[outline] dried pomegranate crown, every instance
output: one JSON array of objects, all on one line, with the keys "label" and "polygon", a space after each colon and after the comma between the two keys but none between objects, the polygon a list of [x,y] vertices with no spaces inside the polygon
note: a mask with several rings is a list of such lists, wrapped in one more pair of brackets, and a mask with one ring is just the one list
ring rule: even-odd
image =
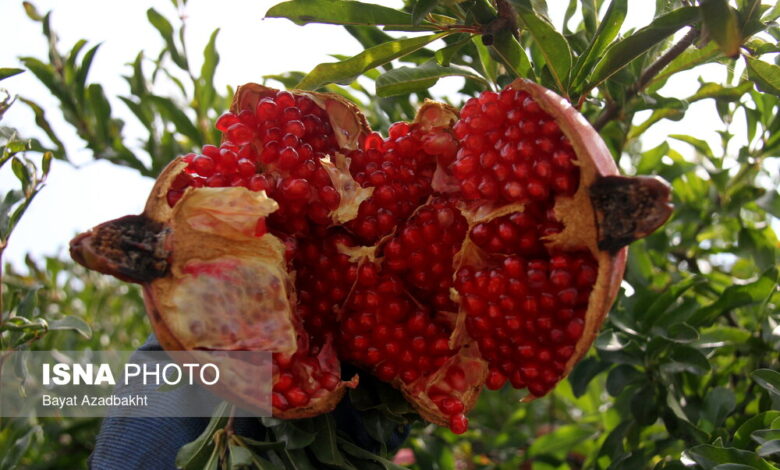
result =
[{"label": "dried pomegranate crown", "polygon": [[[597,133],[565,100],[538,85],[519,79],[501,92],[485,92],[467,102],[460,111],[432,102],[423,103],[414,122],[393,124],[386,139],[371,131],[356,107],[336,94],[278,91],[251,83],[239,88],[230,111],[216,122],[224,142],[174,160],[159,177],[143,214],[105,223],[72,241],[72,257],[88,267],[143,285],[149,317],[162,345],[168,349],[264,350],[273,352],[273,414],[281,418],[300,418],[330,411],[358,377],[343,382],[339,362],[347,361],[400,389],[424,418],[461,434],[467,427],[467,416],[483,386],[496,390],[507,383],[538,398],[551,390],[587,351],[616,295],[623,274],[627,244],[659,227],[670,215],[669,188],[657,179],[619,177],[612,157]],[[235,386],[220,392],[249,407],[253,405],[252,391]]]}]

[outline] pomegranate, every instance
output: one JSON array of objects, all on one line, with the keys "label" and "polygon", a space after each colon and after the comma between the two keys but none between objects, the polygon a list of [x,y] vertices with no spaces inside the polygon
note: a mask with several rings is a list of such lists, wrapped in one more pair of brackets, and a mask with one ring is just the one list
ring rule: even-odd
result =
[{"label": "pomegranate", "polygon": [[[231,110],[216,121],[224,142],[174,160],[159,177],[143,214],[110,221],[74,239],[70,248],[74,259],[88,267],[143,285],[148,315],[162,345],[168,349],[264,350],[273,352],[273,414],[281,418],[303,418],[332,410],[347,388],[357,386],[357,376],[342,381],[339,362],[346,361],[400,389],[423,418],[462,434],[468,427],[467,415],[484,387],[494,390],[507,385],[528,391],[528,400],[547,394],[588,350],[619,289],[626,258],[626,245],[658,228],[671,214],[668,186],[656,179],[619,177],[612,157],[599,136],[563,98],[527,80],[518,80],[499,93],[487,91],[467,102],[461,110],[427,100],[413,122],[392,124],[387,137],[371,132],[356,106],[337,96],[323,93],[278,91],[252,83],[238,88]],[[251,407],[254,395],[244,387],[231,387],[220,392]]]}]

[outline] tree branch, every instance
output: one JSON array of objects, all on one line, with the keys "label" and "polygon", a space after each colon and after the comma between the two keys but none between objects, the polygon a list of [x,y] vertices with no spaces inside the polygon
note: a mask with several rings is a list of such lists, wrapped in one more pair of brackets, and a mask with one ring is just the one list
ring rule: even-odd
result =
[{"label": "tree branch", "polygon": [[[694,43],[699,34],[699,30],[695,28],[691,28],[682,39],[668,50],[652,64],[646,69],[642,73],[638,81],[626,90],[625,103],[627,103],[641,92],[647,85],[662,69]],[[609,122],[617,117],[623,106],[613,101],[607,105],[602,113],[592,126],[598,131]]]}]

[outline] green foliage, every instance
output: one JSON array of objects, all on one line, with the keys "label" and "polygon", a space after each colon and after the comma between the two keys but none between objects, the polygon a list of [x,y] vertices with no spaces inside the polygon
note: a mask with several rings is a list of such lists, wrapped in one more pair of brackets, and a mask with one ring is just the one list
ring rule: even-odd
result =
[{"label": "green foliage", "polygon": [[[186,46],[183,41],[185,26],[183,22],[176,28],[154,9],[149,9],[147,15],[150,22],[160,35],[165,45],[155,59],[147,59],[141,51],[130,64],[129,73],[124,76],[131,94],[118,97],[149,134],[142,144],[142,152],[135,150],[135,143],[128,143],[123,135],[124,121],[116,117],[102,86],[88,81],[89,72],[98,54],[100,43],[81,53],[87,46],[86,40],[77,41],[66,54],[59,50],[57,36],[50,26],[51,14],[41,15],[28,2],[27,7],[28,16],[41,24],[49,45],[49,62],[33,57],[21,57],[22,64],[44,84],[59,102],[63,116],[93,153],[93,157],[135,169],[142,175],[155,177],[174,156],[199,148],[204,144],[218,142],[219,136],[211,124],[229,105],[228,94],[220,94],[214,87],[213,80],[219,57],[216,46],[218,31],[214,31],[203,53],[203,65],[199,73],[191,69],[186,54]],[[55,146],[49,149],[56,158],[68,160],[65,147],[49,123],[42,108],[31,99],[22,99],[36,114],[36,122]],[[156,88],[178,90],[178,95],[162,96],[155,93]]]},{"label": "green foliage", "polygon": [[[550,22],[545,0],[467,1],[408,0],[401,10],[356,1],[294,0],[271,7],[267,17],[286,18],[299,25],[318,23],[340,25],[364,47],[362,53],[299,71],[264,78],[285,86],[336,92],[360,104],[375,130],[414,116],[416,104],[431,96],[430,87],[450,77],[466,78],[459,96],[443,97],[455,104],[488,88],[498,89],[517,77],[531,78],[569,98],[600,131],[620,167],[630,174],[658,174],[673,185],[675,216],[658,232],[632,246],[622,291],[591,352],[551,394],[526,405],[514,389],[484,393],[472,415],[470,430],[459,437],[440,427],[420,425],[406,402],[393,389],[363,377],[363,386],[349,395],[380,447],[375,454],[358,447],[336,428],[331,415],[296,421],[263,420],[264,439],[252,440],[233,434],[229,410],[222,409],[199,439],[181,449],[177,463],[183,468],[386,468],[396,468],[386,442],[399,425],[416,423],[405,445],[414,455],[413,469],[711,469],[778,468],[780,461],[780,330],[777,226],[780,215],[780,176],[773,171],[780,155],[780,74],[776,60],[780,8],[752,0],[657,1],[655,14],[643,27],[619,34],[630,3],[624,0],[571,0],[561,30]],[[172,157],[219,139],[212,122],[230,103],[212,84],[219,61],[216,30],[205,49],[203,69],[193,72],[183,39],[184,23],[174,24],[151,8],[146,15],[165,46],[153,60],[140,53],[129,65],[126,77],[130,93],[119,98],[146,130],[142,156],[130,149],[101,84],[88,82],[88,71],[99,62],[99,47],[80,41],[61,54],[49,18],[25,3],[29,17],[40,24],[50,45],[48,60],[24,57],[21,64],[59,100],[62,114],[97,159],[105,159],[154,177]],[[25,273],[10,270],[3,279],[3,346],[71,349],[136,347],[147,332],[138,290],[84,271],[69,263],[49,258],[43,267],[28,260]],[[0,432],[1,468],[20,462],[43,468],[80,465],[91,447],[96,421],[40,420],[5,422]],[[40,171],[20,153],[31,150],[66,160],[66,150],[39,105],[22,96],[50,145],[34,139],[6,143],[2,163],[10,161],[23,190],[5,196],[4,242],[21,214],[13,216],[38,191],[49,166],[45,156]],[[647,131],[660,122],[682,120],[694,103],[708,102],[721,119],[720,146],[681,131],[660,142],[646,141]],[[698,90],[684,99],[666,96],[665,85],[703,64],[715,64],[726,72],[723,79],[701,78]],[[0,79],[19,73],[21,69],[3,69]],[[153,90],[174,88],[176,96],[164,96]],[[63,445],[59,435],[72,436]]]}]

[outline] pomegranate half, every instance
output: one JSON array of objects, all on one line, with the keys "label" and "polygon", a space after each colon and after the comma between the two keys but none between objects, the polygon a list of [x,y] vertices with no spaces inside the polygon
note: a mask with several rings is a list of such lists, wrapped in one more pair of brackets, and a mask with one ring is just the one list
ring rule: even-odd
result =
[{"label": "pomegranate half", "polygon": [[[530,399],[547,394],[588,350],[619,290],[629,242],[655,231],[671,214],[668,185],[654,178],[619,176],[612,157],[597,133],[566,100],[530,81],[518,80],[500,92],[484,92],[457,110],[439,103],[425,101],[413,122],[392,124],[386,138],[370,130],[358,108],[339,96],[315,92],[279,91],[251,83],[238,89],[230,111],[216,122],[224,142],[174,160],[159,177],[142,215],[113,220],[73,239],[71,255],[85,266],[143,285],[148,315],[162,345],[167,349],[265,350],[273,352],[273,415],[283,418],[307,417],[332,410],[348,387],[358,387],[358,377],[341,379],[340,361],[347,361],[400,389],[424,419],[461,433],[467,429],[467,415],[483,387],[528,389]],[[253,404],[252,390],[231,386],[219,392],[250,408]]]}]

